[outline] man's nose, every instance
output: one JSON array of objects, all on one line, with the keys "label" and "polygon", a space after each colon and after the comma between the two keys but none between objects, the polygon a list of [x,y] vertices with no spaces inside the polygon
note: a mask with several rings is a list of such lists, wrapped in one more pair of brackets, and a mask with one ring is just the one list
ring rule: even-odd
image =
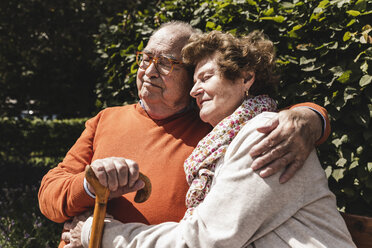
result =
[{"label": "man's nose", "polygon": [[159,73],[155,65],[155,63],[153,60],[152,63],[146,68],[145,72],[146,76],[150,77],[148,78],[154,77],[158,77],[159,75]]}]

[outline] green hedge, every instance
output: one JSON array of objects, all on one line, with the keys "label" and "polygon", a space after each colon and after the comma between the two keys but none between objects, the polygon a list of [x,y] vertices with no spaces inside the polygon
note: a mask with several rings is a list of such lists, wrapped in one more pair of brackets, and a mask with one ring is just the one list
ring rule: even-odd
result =
[{"label": "green hedge", "polygon": [[337,197],[339,207],[347,212],[372,216],[372,129],[371,125],[372,109],[372,80],[370,63],[372,56],[372,42],[370,21],[372,14],[372,0],[325,0],[321,1],[307,0],[303,1],[255,0],[187,0],[181,1],[169,0],[150,5],[144,10],[127,10],[119,14],[101,26],[100,32],[96,37],[97,51],[102,61],[106,64],[105,73],[96,87],[99,106],[122,104],[124,98],[127,103],[136,99],[127,97],[135,94],[135,75],[136,71],[135,52],[142,49],[152,31],[162,23],[172,20],[183,20],[204,31],[221,30],[242,35],[256,29],[263,30],[276,44],[279,69],[282,75],[279,93],[277,98],[281,107],[304,101],[312,101],[327,108],[332,122],[332,133],[326,144],[319,147],[320,157],[329,178],[330,187]]},{"label": "green hedge", "polygon": [[16,119],[4,118],[0,120],[0,175],[2,175],[0,182],[0,247],[6,248],[21,247],[57,247],[63,225],[54,223],[46,219],[41,213],[39,209],[37,195],[41,180],[50,168],[56,166],[68,150],[80,135],[84,127],[85,119],[56,120],[26,119]]},{"label": "green hedge", "polygon": [[86,118],[59,120],[43,120],[38,118],[30,119],[2,118],[0,121],[0,137],[2,137],[2,142],[0,142],[0,163],[6,162],[14,164],[18,163],[23,164],[27,164],[31,163],[34,166],[50,167],[55,166],[57,162],[63,158],[66,152],[73,144],[80,135],[83,129]]}]

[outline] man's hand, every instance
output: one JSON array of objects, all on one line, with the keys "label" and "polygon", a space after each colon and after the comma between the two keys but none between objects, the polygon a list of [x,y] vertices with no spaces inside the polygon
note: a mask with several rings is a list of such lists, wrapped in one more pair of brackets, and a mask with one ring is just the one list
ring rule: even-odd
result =
[{"label": "man's hand", "polygon": [[268,134],[264,139],[253,147],[249,154],[253,157],[257,157],[252,164],[252,169],[257,170],[263,168],[260,172],[260,177],[267,177],[276,173],[286,167],[280,178],[280,183],[284,183],[290,179],[302,166],[312,150],[314,149],[315,143],[320,137],[322,130],[322,122],[319,116],[312,110],[307,108],[300,107],[289,110],[284,110],[279,112],[278,116],[263,126],[257,129],[260,132]]},{"label": "man's hand", "polygon": [[[141,180],[139,180],[139,168],[137,163],[129,159],[122,158],[118,157],[111,157],[103,159],[97,159],[90,165],[95,174],[99,181],[102,185],[109,188],[110,192],[110,199],[117,197],[130,192],[134,192],[139,190],[144,187],[144,182]],[[88,188],[90,192],[95,193],[93,188],[88,182]]]}]

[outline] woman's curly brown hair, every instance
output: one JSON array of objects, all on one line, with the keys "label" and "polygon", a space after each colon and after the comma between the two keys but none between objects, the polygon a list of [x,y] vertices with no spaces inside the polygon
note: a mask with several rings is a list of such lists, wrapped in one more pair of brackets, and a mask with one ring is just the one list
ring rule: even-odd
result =
[{"label": "woman's curly brown hair", "polygon": [[185,64],[194,66],[205,57],[218,53],[217,61],[221,74],[228,79],[234,80],[240,77],[243,70],[255,72],[255,81],[249,91],[251,95],[267,94],[271,95],[275,92],[278,82],[278,77],[274,74],[275,66],[275,52],[273,43],[260,31],[254,31],[243,37],[235,37],[231,34],[218,31],[214,31],[204,34],[195,34],[191,36],[187,45],[183,48],[182,53],[183,60]]}]

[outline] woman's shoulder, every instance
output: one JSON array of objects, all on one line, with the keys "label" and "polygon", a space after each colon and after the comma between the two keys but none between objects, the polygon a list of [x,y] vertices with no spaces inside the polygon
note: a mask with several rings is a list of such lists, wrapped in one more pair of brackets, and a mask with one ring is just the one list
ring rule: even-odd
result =
[{"label": "woman's shoulder", "polygon": [[274,112],[262,112],[251,119],[245,124],[239,133],[238,136],[245,136],[252,132],[256,131],[257,128],[262,126],[269,121],[277,116],[278,113]]}]

